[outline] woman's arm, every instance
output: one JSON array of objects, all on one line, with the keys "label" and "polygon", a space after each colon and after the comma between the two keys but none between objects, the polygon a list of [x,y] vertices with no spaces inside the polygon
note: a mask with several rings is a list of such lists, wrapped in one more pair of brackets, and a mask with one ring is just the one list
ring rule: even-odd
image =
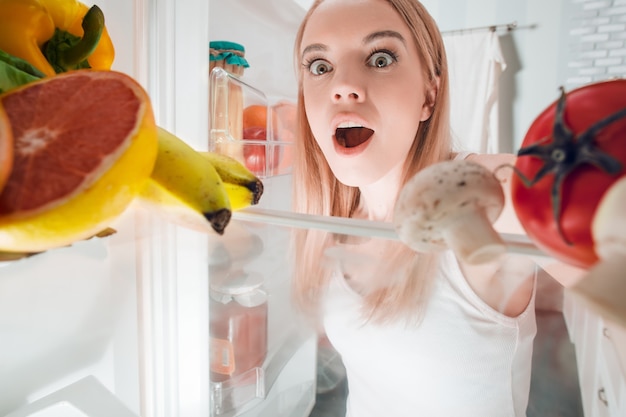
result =
[{"label": "woman's arm", "polygon": [[507,255],[497,261],[476,265],[470,265],[461,262],[460,266],[467,281],[477,295],[489,306],[507,316],[516,317],[524,311],[531,299],[533,293],[537,265],[529,258],[522,255]]}]

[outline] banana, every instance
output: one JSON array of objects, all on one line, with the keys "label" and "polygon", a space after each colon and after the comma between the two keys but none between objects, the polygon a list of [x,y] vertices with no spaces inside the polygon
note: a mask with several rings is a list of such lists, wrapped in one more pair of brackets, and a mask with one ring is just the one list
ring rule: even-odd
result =
[{"label": "banana", "polygon": [[194,230],[204,233],[213,233],[214,230],[212,226],[198,209],[192,206],[167,189],[158,182],[152,178],[149,178],[137,199],[140,205],[152,212],[157,214],[169,222]]},{"label": "banana", "polygon": [[142,202],[154,207],[168,218],[180,223],[197,224],[201,229],[208,222],[213,230],[221,236],[230,220],[232,211],[230,199],[220,175],[211,163],[207,163],[207,159],[194,149],[176,136],[162,128],[158,126],[158,154],[152,173],[139,197]]},{"label": "banana", "polygon": [[238,210],[258,203],[263,193],[264,188],[261,180],[257,177],[244,165],[237,160],[227,155],[211,152],[200,152],[200,154],[210,162],[215,167],[223,182],[230,199],[232,210]]},{"label": "banana", "polygon": [[229,156],[211,152],[198,152],[174,135],[158,126],[159,149],[156,163],[153,171],[138,199],[143,206],[155,211],[170,221],[188,228],[204,232],[212,230],[222,234],[230,218],[231,212],[259,203],[264,189],[262,181],[237,160]]}]

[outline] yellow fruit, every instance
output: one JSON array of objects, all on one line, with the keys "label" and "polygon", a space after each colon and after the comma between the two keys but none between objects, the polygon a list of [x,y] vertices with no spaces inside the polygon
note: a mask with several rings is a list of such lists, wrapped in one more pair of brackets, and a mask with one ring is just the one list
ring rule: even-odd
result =
[{"label": "yellow fruit", "polygon": [[0,251],[35,252],[66,245],[94,235],[105,228],[123,212],[143,187],[153,168],[157,151],[157,134],[149,96],[138,83],[128,76],[118,72],[81,70],[50,77],[0,96],[0,102],[6,110],[14,136],[15,163],[11,174],[0,196]]},{"label": "yellow fruit", "polygon": [[222,180],[230,201],[232,211],[239,210],[249,206],[258,204],[264,190],[263,182],[244,165],[234,158],[227,155],[213,152],[199,152],[216,170]]},{"label": "yellow fruit", "polygon": [[211,234],[215,233],[215,229],[200,210],[166,188],[154,179],[151,178],[146,181],[145,185],[137,199],[140,206],[156,214],[165,220],[174,224],[196,231]]},{"label": "yellow fruit", "polygon": [[215,232],[222,235],[230,220],[232,211],[229,199],[220,176],[212,165],[196,151],[184,141],[165,129],[157,127],[158,147],[157,158],[150,178],[184,205],[200,213],[211,226]]},{"label": "yellow fruit", "polygon": [[12,168],[13,162],[13,138],[8,119],[6,113],[0,104],[0,192],[1,192],[7,180]]}]

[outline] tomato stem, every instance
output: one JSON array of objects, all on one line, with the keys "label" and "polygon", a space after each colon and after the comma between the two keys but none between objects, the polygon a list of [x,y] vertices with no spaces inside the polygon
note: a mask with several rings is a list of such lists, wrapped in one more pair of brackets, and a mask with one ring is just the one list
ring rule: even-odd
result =
[{"label": "tomato stem", "polygon": [[566,244],[572,244],[565,236],[562,229],[560,219],[561,215],[562,185],[569,174],[584,164],[590,164],[610,175],[616,175],[624,170],[622,164],[616,159],[596,146],[595,141],[596,137],[603,128],[618,120],[626,117],[626,107],[599,121],[580,134],[575,135],[565,121],[566,96],[565,89],[561,87],[561,94],[557,103],[555,119],[551,136],[547,136],[535,143],[519,149],[517,156],[530,156],[542,159],[543,164],[532,180],[525,177],[518,169],[514,170],[526,187],[531,187],[549,173],[554,173],[554,180],[551,190],[551,200],[553,217],[559,234]]}]

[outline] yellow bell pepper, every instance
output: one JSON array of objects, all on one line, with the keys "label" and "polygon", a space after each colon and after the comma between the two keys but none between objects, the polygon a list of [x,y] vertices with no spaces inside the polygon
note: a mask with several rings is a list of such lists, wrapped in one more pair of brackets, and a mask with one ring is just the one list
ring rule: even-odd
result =
[{"label": "yellow bell pepper", "polygon": [[53,35],[55,30],[54,22],[44,6],[36,0],[0,0],[0,49],[10,54],[20,58],[28,62],[48,76],[56,73],[40,50]]},{"label": "yellow bell pepper", "polygon": [[76,0],[0,0],[0,50],[25,60],[48,76],[76,68],[110,69],[114,56],[113,45],[104,25],[104,18],[100,9],[95,6],[90,8]]},{"label": "yellow bell pepper", "polygon": [[[71,34],[80,37],[84,37],[83,20],[89,10],[88,6],[76,0],[38,0],[48,11],[54,23],[56,28],[66,31]],[[100,39],[96,47],[88,58],[89,66],[94,69],[105,70],[110,69],[114,59],[115,54],[114,47],[107,30],[104,26]]]}]

